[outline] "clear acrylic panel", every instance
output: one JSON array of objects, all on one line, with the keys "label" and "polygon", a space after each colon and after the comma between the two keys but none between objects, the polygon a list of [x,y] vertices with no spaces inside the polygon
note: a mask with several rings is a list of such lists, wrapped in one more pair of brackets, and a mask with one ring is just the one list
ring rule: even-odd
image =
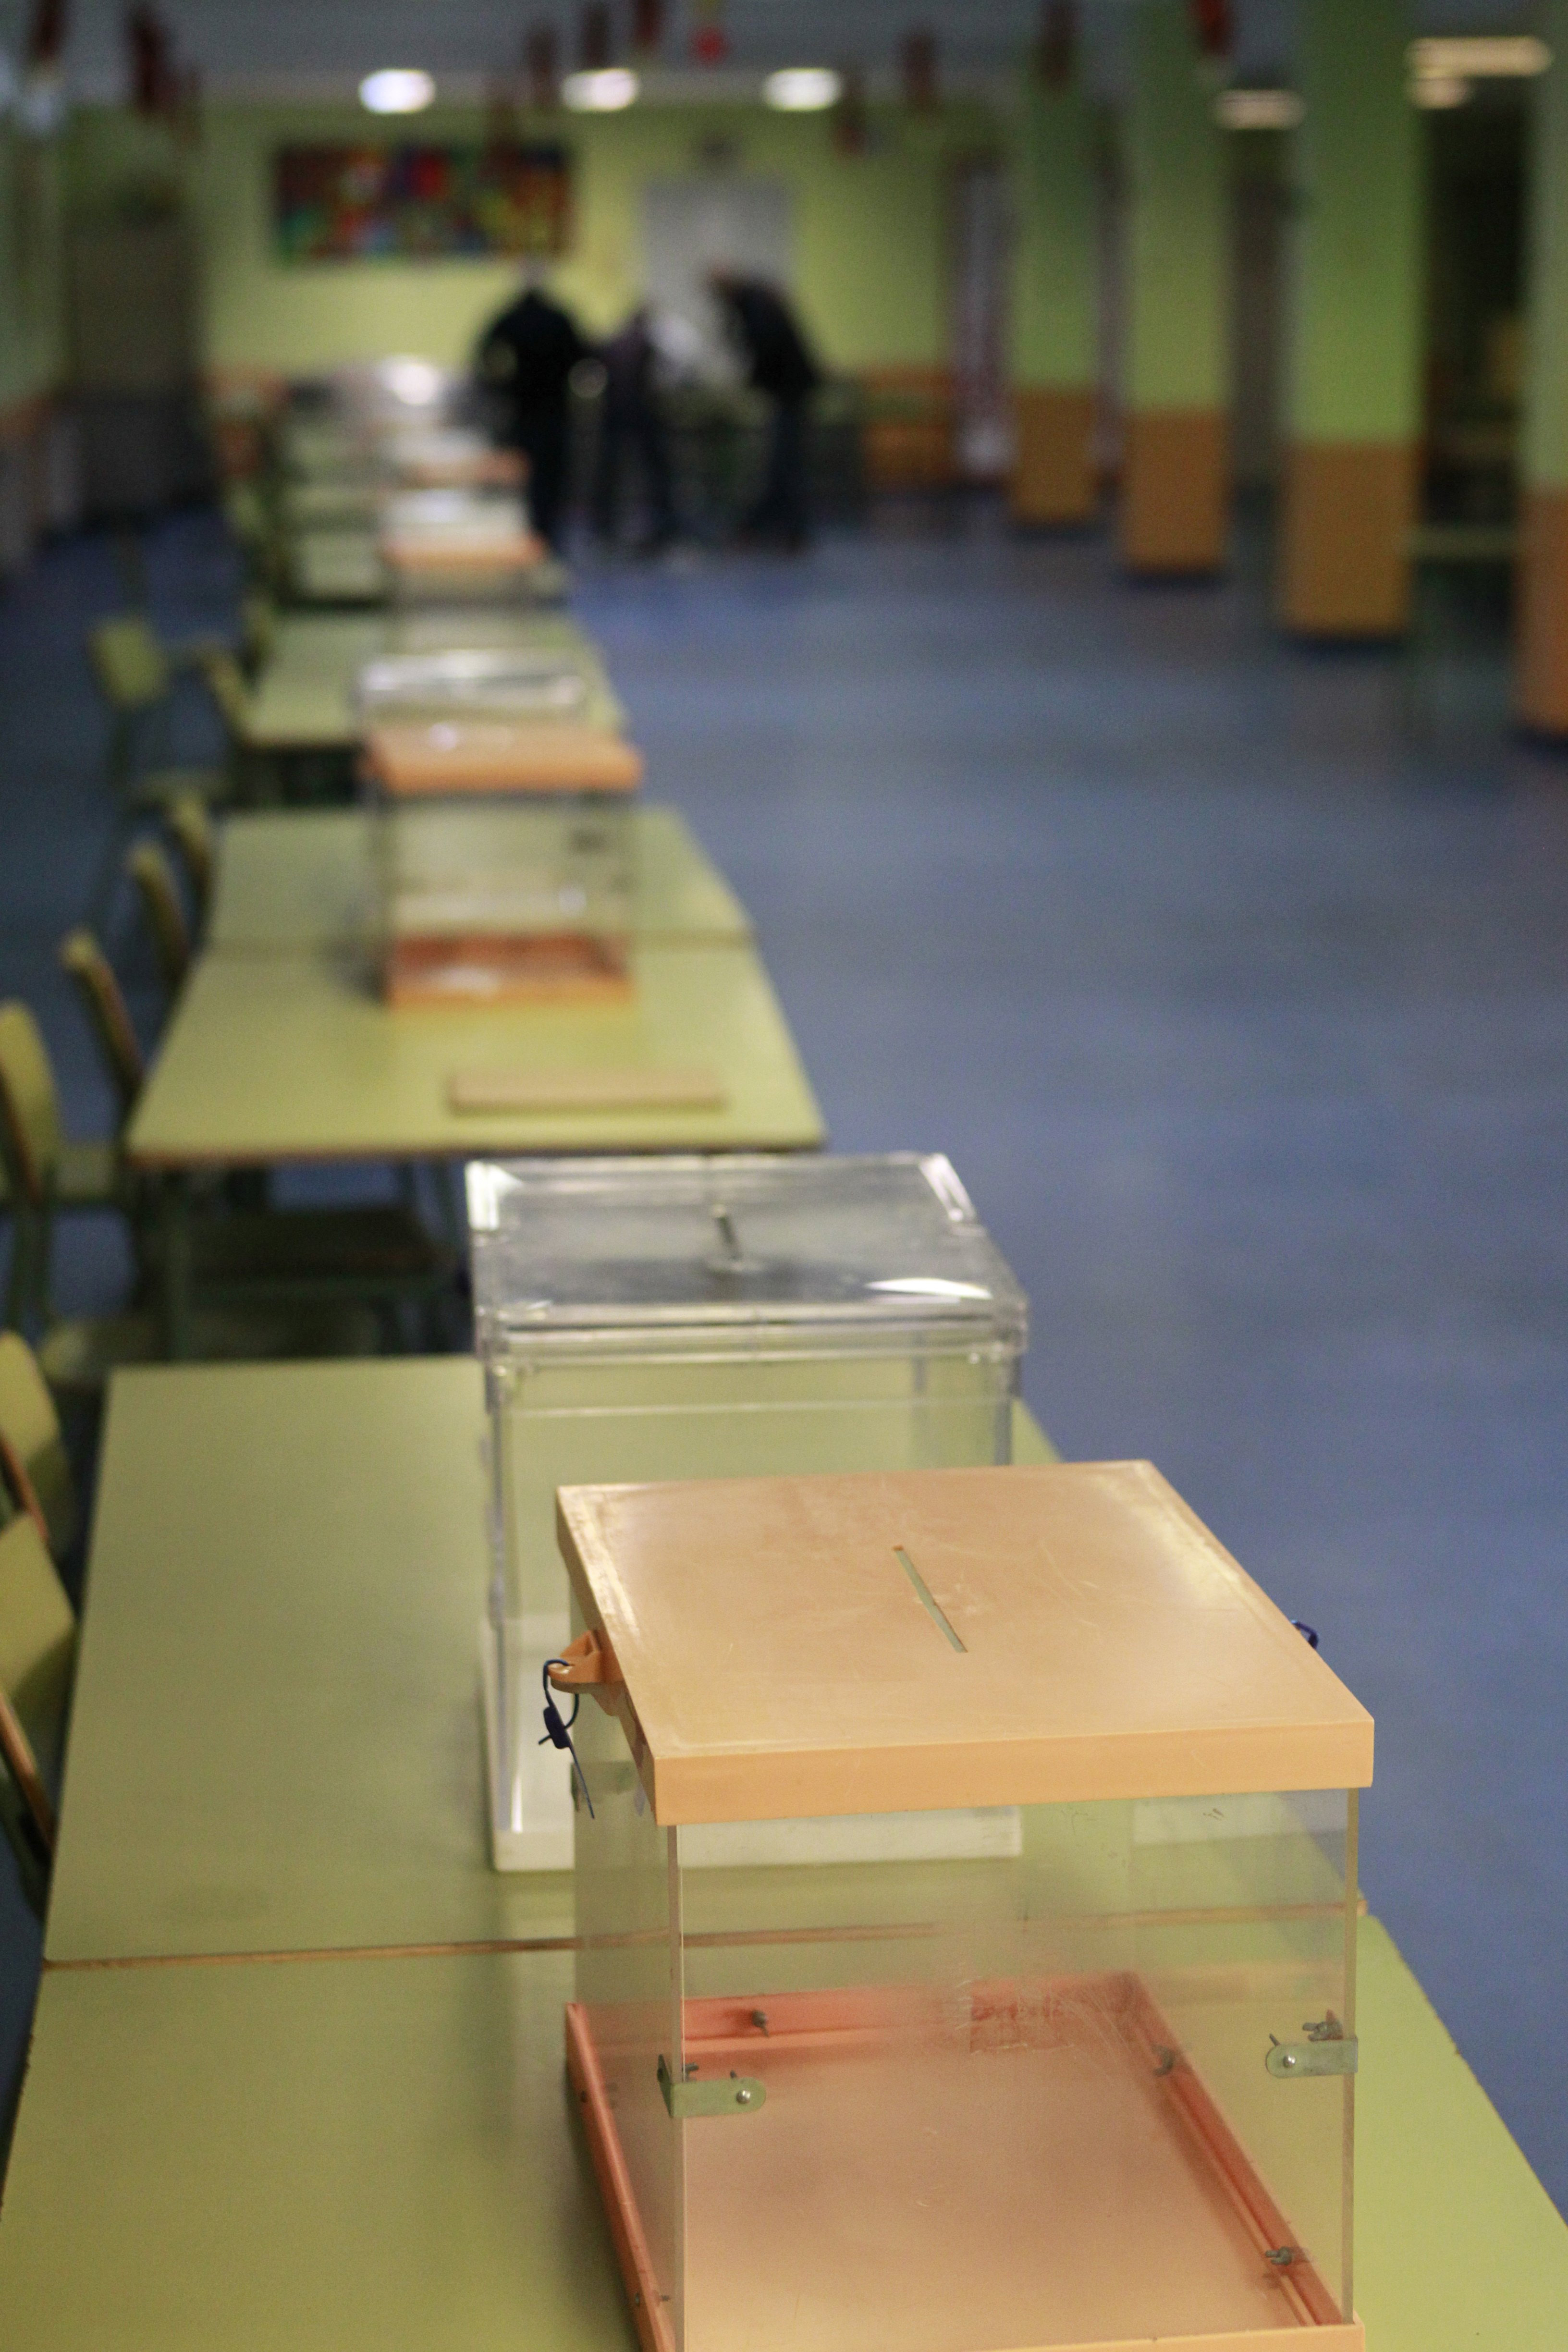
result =
[{"label": "clear acrylic panel", "polygon": [[894,2352],[987,2352],[1328,2325],[1350,2314],[1351,2074],[1269,2071],[1269,2058],[1353,2036],[1354,1801],[1337,1792],[1091,1804],[679,1830],[679,1921],[684,1966],[681,2060],[693,2081],[757,2078],[763,2103],[684,2121],[668,2139],[670,2172],[654,2210],[684,2212],[685,2278],[672,2289],[684,2352],[855,2352],[872,2340]]},{"label": "clear acrylic panel", "polygon": [[1009,1462],[1026,1302],[944,1158],[901,1155],[788,1159],[740,1155],[626,1161],[475,1163],[468,1171],[476,1317],[489,1398],[495,1571],[488,1638],[494,1853],[500,1867],[555,1867],[568,1831],[561,1768],[554,1812],[539,1802],[535,1694],[542,1659],[564,1638],[568,1595],[555,1534],[558,1486],[719,1476],[972,1466]]}]

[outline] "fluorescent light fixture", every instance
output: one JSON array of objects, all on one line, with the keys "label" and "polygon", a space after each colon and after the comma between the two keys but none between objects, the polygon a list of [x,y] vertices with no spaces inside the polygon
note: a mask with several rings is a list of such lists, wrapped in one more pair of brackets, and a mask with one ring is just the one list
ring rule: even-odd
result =
[{"label": "fluorescent light fixture", "polygon": [[394,397],[400,404],[412,407],[432,406],[440,399],[444,386],[443,372],[433,362],[415,357],[395,357],[383,363],[383,376]]},{"label": "fluorescent light fixture", "polygon": [[1283,89],[1231,88],[1221,92],[1215,101],[1215,120],[1226,129],[1236,131],[1282,131],[1296,128],[1304,118],[1304,103],[1296,92]]},{"label": "fluorescent light fixture", "polygon": [[609,68],[596,70],[576,72],[567,76],[562,86],[563,101],[568,109],[582,111],[617,111],[630,107],[637,99],[640,84],[635,71],[625,68]]},{"label": "fluorescent light fixture", "polygon": [[823,67],[802,67],[777,70],[766,78],[763,91],[764,102],[774,110],[791,111],[812,111],[826,110],[837,102],[842,94],[842,77],[833,68]]},{"label": "fluorescent light fixture", "polygon": [[1470,82],[1462,77],[1449,74],[1424,73],[1414,78],[1408,88],[1413,104],[1426,110],[1447,110],[1465,106],[1473,95]]},{"label": "fluorescent light fixture", "polygon": [[384,68],[372,73],[360,82],[358,95],[363,105],[373,113],[388,115],[416,113],[431,105],[436,96],[436,84],[430,73],[419,68]]},{"label": "fluorescent light fixture", "polygon": [[1412,42],[1408,53],[1410,67],[1417,79],[1528,79],[1546,71],[1552,63],[1552,52],[1544,41],[1533,36],[1503,37],[1427,37]]}]

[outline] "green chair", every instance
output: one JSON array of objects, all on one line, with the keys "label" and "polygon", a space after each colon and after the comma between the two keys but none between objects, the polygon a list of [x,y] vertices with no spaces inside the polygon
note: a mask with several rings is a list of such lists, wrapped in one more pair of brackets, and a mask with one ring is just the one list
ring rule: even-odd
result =
[{"label": "green chair", "polygon": [[20,1511],[0,1531],[0,1826],[16,1855],[25,1893],[38,1916],[43,1916],[57,1834],[56,1805],[76,1646],[76,1619],[35,1519],[27,1511]]},{"label": "green chair", "polygon": [[119,982],[95,934],[86,927],[77,927],[59,943],[58,959],[77,992],[103,1067],[116,1099],[119,1129],[124,1129],[145,1081],[145,1062]]},{"label": "green chair", "polygon": [[12,1252],[4,1321],[17,1328],[47,1312],[51,1219],[58,1211],[104,1211],[122,1207],[120,1154],[114,1142],[73,1142],[65,1139],[52,1069],[43,1038],[28,1008],[16,1001],[0,1004],[0,1152],[12,1222]]},{"label": "green chair", "polygon": [[171,1003],[177,997],[188,974],[194,950],[190,929],[173,868],[160,845],[145,838],[133,845],[126,858],[126,870],[133,886],[153,945],[162,984]]},{"label": "green chair", "polygon": [[146,1304],[157,1292],[166,1237],[123,1179],[116,1147],[101,1147],[113,1180],[96,1205],[118,1208],[130,1224],[137,1263],[138,1314],[63,1325],[54,1315],[51,1283],[54,1214],[61,1204],[62,1143],[57,1092],[43,1042],[26,1006],[0,1005],[0,1140],[12,1192],[15,1234],[5,1321],[12,1328],[39,1333],[38,1354],[47,1380],[55,1391],[93,1391],[119,1363],[156,1360],[170,1350],[195,1357],[238,1358],[374,1353],[382,1337],[395,1337],[397,1314],[405,1307],[434,1319],[452,1292],[458,1269],[455,1251],[433,1240],[407,1205],[231,1212],[210,1199],[195,1201],[183,1232],[193,1313],[189,1329],[167,1334]]},{"label": "green chair", "polygon": [[165,823],[184,866],[199,931],[205,929],[210,908],[216,874],[216,845],[213,820],[207,804],[196,795],[183,795],[171,802],[165,813]]},{"label": "green chair", "polygon": [[54,1403],[33,1351],[17,1333],[0,1331],[0,1482],[9,1488],[14,1504],[34,1515],[57,1562],[66,1556],[79,1529],[79,1513],[74,1476]]},{"label": "green chair", "polygon": [[121,614],[97,625],[87,636],[89,665],[111,714],[109,775],[118,806],[128,811],[164,807],[172,798],[193,793],[207,802],[226,799],[232,785],[227,766],[176,766],[166,759],[173,696],[178,676],[200,667],[216,647],[207,644],[174,655],[165,648],[142,614]]}]

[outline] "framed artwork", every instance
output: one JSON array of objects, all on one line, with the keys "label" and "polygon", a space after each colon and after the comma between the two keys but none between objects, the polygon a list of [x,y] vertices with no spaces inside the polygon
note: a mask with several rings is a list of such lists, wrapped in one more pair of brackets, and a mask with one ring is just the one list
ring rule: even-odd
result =
[{"label": "framed artwork", "polygon": [[274,161],[274,224],[276,250],[286,263],[432,259],[561,254],[568,243],[571,190],[569,152],[563,145],[510,143],[361,145],[288,144],[276,151]]}]

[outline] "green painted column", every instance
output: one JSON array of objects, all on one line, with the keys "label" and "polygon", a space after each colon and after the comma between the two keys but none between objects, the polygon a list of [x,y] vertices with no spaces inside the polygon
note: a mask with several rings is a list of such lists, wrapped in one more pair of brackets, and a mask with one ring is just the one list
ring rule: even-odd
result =
[{"label": "green painted column", "polygon": [[1231,266],[1230,207],[1224,137],[1214,117],[1214,89],[1202,69],[1185,0],[1138,0],[1133,33],[1132,91],[1126,124],[1128,204],[1126,276],[1128,346],[1121,541],[1128,565],[1142,572],[1196,572],[1220,568],[1227,535]]},{"label": "green painted column", "polygon": [[1012,285],[1011,361],[1016,449],[1010,492],[1013,512],[1021,522],[1068,525],[1089,520],[1098,504],[1094,446],[1099,367],[1098,213],[1094,114],[1089,100],[1078,86],[1050,92],[1031,76],[1014,124],[1010,155],[1016,223]]},{"label": "green painted column", "polygon": [[1409,26],[1405,0],[1301,0],[1300,87],[1306,112],[1296,138],[1296,230],[1293,244],[1280,601],[1286,625],[1309,635],[1375,636],[1402,630],[1409,604],[1407,543],[1417,499],[1424,325],[1424,206],[1421,127],[1407,89]]},{"label": "green painted column", "polygon": [[1521,452],[1521,549],[1520,571],[1518,708],[1526,724],[1553,734],[1568,734],[1568,0],[1545,0],[1539,26],[1552,52],[1552,65],[1536,80],[1531,96],[1528,360]]}]

